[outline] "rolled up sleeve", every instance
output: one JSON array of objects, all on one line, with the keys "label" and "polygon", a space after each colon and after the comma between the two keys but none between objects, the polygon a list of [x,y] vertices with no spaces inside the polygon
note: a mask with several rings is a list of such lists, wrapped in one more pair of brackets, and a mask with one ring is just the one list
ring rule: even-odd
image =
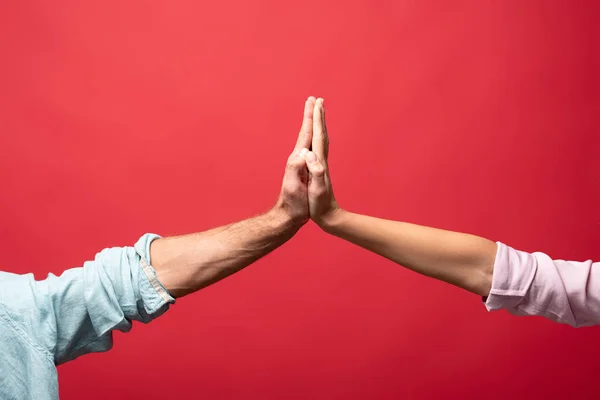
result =
[{"label": "rolled up sleeve", "polygon": [[151,264],[149,248],[152,241],[160,237],[153,234],[145,234],[133,247],[109,248],[98,253],[93,261],[86,262],[81,268],[69,269],[59,276],[49,275],[47,279],[36,283],[37,296],[45,299],[50,317],[45,319],[50,326],[50,335],[41,338],[54,356],[55,364],[61,364],[87,353],[107,351],[113,346],[112,332],[116,330],[127,332],[132,328],[132,321],[147,323],[163,314],[175,300],[160,283]]},{"label": "rolled up sleeve", "polygon": [[515,315],[528,316],[541,316],[556,322],[578,327],[600,325],[600,263],[554,260],[544,253],[529,253],[516,250],[502,243],[498,243],[491,290],[484,302],[488,311],[504,309]]}]

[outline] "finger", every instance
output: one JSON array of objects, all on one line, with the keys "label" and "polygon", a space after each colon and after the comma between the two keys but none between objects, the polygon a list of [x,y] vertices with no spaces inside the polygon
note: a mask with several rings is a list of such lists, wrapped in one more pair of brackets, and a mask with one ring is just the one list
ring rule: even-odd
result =
[{"label": "finger", "polygon": [[324,147],[325,161],[329,160],[328,159],[329,149],[329,138],[327,126],[326,121],[326,115],[324,103],[324,99],[321,99],[321,114],[323,129],[324,139],[325,137]]},{"label": "finger", "polygon": [[315,101],[315,98],[311,96],[306,100],[304,109],[303,120],[302,124],[295,148],[295,151],[298,151],[303,148],[309,148],[311,144],[313,129],[313,113]]},{"label": "finger", "polygon": [[307,175],[306,158],[307,153],[309,152],[307,148],[303,148],[293,152],[288,159],[286,167],[286,173],[285,175],[286,179],[290,179],[295,180],[303,177]]},{"label": "finger", "polygon": [[324,190],[326,187],[325,175],[326,169],[325,165],[323,164],[315,152],[309,151],[306,155],[306,165],[311,176],[310,185],[311,185],[310,189],[320,191]]},{"label": "finger", "polygon": [[327,133],[324,125],[323,112],[323,99],[319,98],[315,103],[313,115],[313,125],[312,146],[312,150],[317,156],[320,161],[327,162],[327,151],[328,147],[327,142]]}]

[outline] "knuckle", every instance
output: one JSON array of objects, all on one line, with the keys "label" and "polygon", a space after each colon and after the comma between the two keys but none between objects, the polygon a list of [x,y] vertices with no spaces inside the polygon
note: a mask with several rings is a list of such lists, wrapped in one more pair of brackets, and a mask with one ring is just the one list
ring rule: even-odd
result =
[{"label": "knuckle", "polygon": [[327,191],[324,185],[318,185],[314,188],[313,192],[314,196],[319,199],[324,198],[327,192]]},{"label": "knuckle", "polygon": [[299,158],[294,155],[293,155],[289,157],[287,161],[286,168],[289,170],[295,170],[299,168],[300,163],[298,159]]},{"label": "knuckle", "polygon": [[300,186],[295,182],[287,182],[284,186],[284,192],[291,196],[297,196],[300,192]]},{"label": "knuckle", "polygon": [[325,171],[325,169],[324,167],[320,162],[312,167],[312,174],[316,176],[320,176],[324,175]]}]

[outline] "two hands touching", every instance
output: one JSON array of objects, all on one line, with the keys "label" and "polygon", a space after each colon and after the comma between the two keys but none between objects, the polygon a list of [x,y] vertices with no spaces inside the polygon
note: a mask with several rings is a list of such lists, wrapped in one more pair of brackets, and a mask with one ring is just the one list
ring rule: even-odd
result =
[{"label": "two hands touching", "polygon": [[288,160],[280,195],[274,210],[283,211],[290,222],[291,236],[310,218],[326,232],[375,253],[425,276],[441,280],[482,296],[487,296],[490,290],[497,247],[495,243],[486,239],[470,235],[352,213],[339,208],[333,192],[328,164],[329,138],[325,118],[325,110],[322,98],[309,97],[305,104],[302,127],[295,147]]},{"label": "two hands touching", "polygon": [[[302,126],[294,149],[288,160],[279,197],[274,207],[264,214],[202,232],[163,238],[145,234],[134,247],[105,249],[83,267],[67,270],[59,278],[50,274],[47,280],[34,282],[31,274],[19,278],[11,274],[0,274],[0,295],[3,287],[16,296],[0,296],[0,310],[10,306],[26,315],[14,321],[32,321],[22,325],[30,337],[38,339],[40,344],[22,353],[34,357],[40,356],[39,348],[44,350],[44,359],[62,363],[87,353],[109,350],[112,346],[111,330],[129,331],[132,320],[147,322],[161,315],[175,299],[195,292],[238,272],[285,243],[310,219],[327,233],[354,244],[425,276],[440,280],[488,298],[488,309],[506,308],[520,315],[541,315],[556,321],[576,326],[600,325],[600,277],[600,263],[576,263],[552,260],[547,255],[519,252],[481,237],[363,215],[340,209],[334,196],[328,166],[329,143],[323,100],[311,97],[306,100]],[[0,361],[0,374],[4,380],[7,371],[18,377],[7,382],[19,382],[14,392],[18,392],[22,382],[32,383],[31,388],[38,388],[40,372],[48,385],[42,387],[37,398],[57,389],[55,365],[48,364],[48,371],[32,369],[15,358],[8,371]],[[16,349],[26,349],[13,332],[0,329],[0,333],[9,332],[8,339],[15,337]],[[7,393],[0,384],[0,397]]]},{"label": "two hands touching", "polygon": [[329,140],[325,118],[324,102],[322,98],[316,99],[312,96],[307,99],[305,104],[302,124],[295,147],[288,159],[281,190],[277,203],[272,211],[284,213],[292,222],[293,229],[298,229],[311,219],[324,229],[342,212],[334,197],[328,166]]},{"label": "two hands touching", "polygon": [[155,240],[150,249],[152,263],[161,282],[174,297],[181,297],[214,283],[244,268],[285,243],[310,219],[327,233],[371,251],[421,274],[444,281],[484,296],[490,291],[496,248],[495,243],[483,238],[395,221],[386,220],[342,210],[338,205],[333,192],[328,165],[329,143],[323,99],[310,97],[306,100],[302,124],[295,147],[288,159],[279,196],[274,207],[267,213],[235,223],[194,234]]},{"label": "two hands touching", "polygon": [[302,125],[295,147],[288,159],[280,193],[275,206],[265,214],[203,232],[175,237],[163,238],[153,241],[150,250],[152,263],[160,281],[172,296],[181,297],[194,292],[214,283],[244,268],[288,241],[310,218],[324,229],[341,212],[334,198],[327,165],[328,141],[323,100],[311,96],[306,100]]}]

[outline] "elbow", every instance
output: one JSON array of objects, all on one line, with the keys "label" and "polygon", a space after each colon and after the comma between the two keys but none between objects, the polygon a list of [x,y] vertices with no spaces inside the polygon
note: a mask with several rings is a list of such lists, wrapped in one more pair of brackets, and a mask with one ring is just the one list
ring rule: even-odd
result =
[{"label": "elbow", "polygon": [[493,263],[489,266],[485,266],[477,268],[472,280],[467,290],[482,297],[488,297],[490,293],[492,287],[493,277],[493,272],[494,268]]},{"label": "elbow", "polygon": [[471,292],[483,297],[487,297],[490,293],[492,287],[493,281],[495,263],[496,259],[497,247],[496,243],[488,242],[489,245],[483,253],[484,257],[476,261],[472,268],[474,272],[472,275],[473,276]]},{"label": "elbow", "polygon": [[456,276],[456,280],[448,280],[447,282],[459,287],[467,291],[485,298],[489,296],[492,287],[493,277],[493,265],[490,267],[482,267],[480,263],[479,265],[471,265],[458,276]]}]

